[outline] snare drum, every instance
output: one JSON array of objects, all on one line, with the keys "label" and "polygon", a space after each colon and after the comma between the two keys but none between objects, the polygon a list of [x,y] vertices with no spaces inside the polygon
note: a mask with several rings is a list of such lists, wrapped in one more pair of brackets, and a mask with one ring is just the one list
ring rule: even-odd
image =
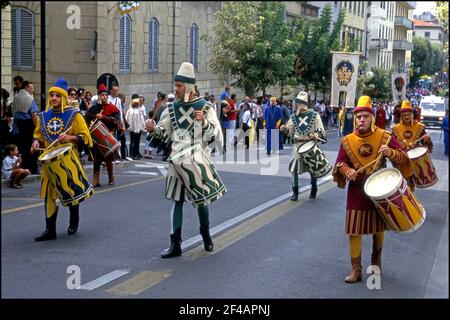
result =
[{"label": "snare drum", "polygon": [[433,185],[438,182],[438,178],[433,164],[427,148],[422,146],[420,146],[415,148],[408,151],[408,156],[413,164],[414,174],[413,178],[415,185],[419,188],[425,188]]},{"label": "snare drum", "polygon": [[64,144],[46,151],[41,154],[38,159],[42,165],[43,172],[46,172],[49,177],[50,182],[53,186],[63,206],[73,206],[90,197],[93,193],[93,187],[87,179],[77,154],[77,150],[73,149],[72,144]]},{"label": "snare drum", "polygon": [[322,177],[329,173],[332,168],[331,164],[329,162],[322,151],[317,145],[316,141],[308,141],[299,146],[297,151],[301,156],[304,163],[313,177],[318,178]]},{"label": "snare drum", "polygon": [[426,218],[426,214],[425,210],[411,191],[406,181],[398,170],[394,168],[385,168],[373,173],[366,181],[364,187],[365,194],[370,197],[378,211],[390,229],[399,233],[408,233],[418,229],[422,225]]},{"label": "snare drum", "polygon": [[120,146],[120,144],[115,138],[109,131],[107,127],[99,120],[95,125],[90,128],[90,132],[92,137],[100,152],[105,158],[113,154]]},{"label": "snare drum", "polygon": [[208,204],[222,197],[226,190],[225,186],[223,183],[214,166],[200,144],[196,144],[196,145],[183,148],[179,151],[171,155],[168,159],[170,168],[183,183],[188,199],[196,206],[203,204]]}]

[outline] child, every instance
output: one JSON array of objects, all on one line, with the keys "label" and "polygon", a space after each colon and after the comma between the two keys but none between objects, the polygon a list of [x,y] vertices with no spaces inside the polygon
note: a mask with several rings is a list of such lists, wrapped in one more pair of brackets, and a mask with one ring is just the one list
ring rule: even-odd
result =
[{"label": "child", "polygon": [[10,184],[12,188],[20,189],[24,186],[19,182],[29,175],[30,175],[30,171],[27,169],[20,168],[21,162],[22,162],[21,155],[19,155],[18,147],[13,144],[9,144],[5,146],[5,153],[7,154],[3,161],[2,170],[5,179],[10,179]]}]

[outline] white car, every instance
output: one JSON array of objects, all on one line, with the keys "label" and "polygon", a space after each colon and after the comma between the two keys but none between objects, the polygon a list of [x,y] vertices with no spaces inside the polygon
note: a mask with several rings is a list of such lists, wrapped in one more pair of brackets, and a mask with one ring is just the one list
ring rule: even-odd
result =
[{"label": "white car", "polygon": [[421,115],[420,120],[428,127],[441,127],[442,121],[445,116],[445,101],[443,97],[433,96],[424,96],[420,103]]}]

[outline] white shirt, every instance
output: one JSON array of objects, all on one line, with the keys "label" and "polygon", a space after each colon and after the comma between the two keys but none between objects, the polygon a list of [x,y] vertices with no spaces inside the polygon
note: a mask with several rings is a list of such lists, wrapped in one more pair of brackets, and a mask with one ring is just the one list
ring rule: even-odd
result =
[{"label": "white shirt", "polygon": [[251,126],[251,114],[250,110],[246,110],[242,116],[242,123],[246,123],[250,128]]},{"label": "white shirt", "polygon": [[110,94],[108,97],[108,103],[110,103],[114,105],[119,109],[120,113],[121,121],[123,122],[124,117],[123,116],[123,112],[124,112],[121,100],[119,97],[112,97]]},{"label": "white shirt", "polygon": [[9,179],[11,175],[12,171],[12,167],[13,165],[17,160],[17,156],[12,157],[8,155],[8,156],[5,157],[2,164],[2,168],[3,176],[5,179]]}]

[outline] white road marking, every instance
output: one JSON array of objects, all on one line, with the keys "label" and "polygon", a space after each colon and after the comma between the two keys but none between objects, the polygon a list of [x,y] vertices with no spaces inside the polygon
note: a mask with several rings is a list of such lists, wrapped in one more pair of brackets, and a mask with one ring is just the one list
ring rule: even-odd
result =
[{"label": "white road marking", "polygon": [[122,173],[128,173],[126,174],[130,173],[132,174],[147,175],[156,176],[159,174],[155,172],[136,171],[125,171]]},{"label": "white road marking", "polygon": [[[292,195],[292,192],[289,192],[262,204],[252,209],[224,222],[221,224],[214,227],[210,229],[210,235],[213,236],[218,233],[223,231],[241,222],[242,221],[259,213],[274,205],[287,199]],[[182,242],[182,249],[186,249],[186,248],[194,245],[202,240],[201,236],[197,235]],[[332,176],[329,175],[317,181],[318,186],[319,186],[331,180]],[[309,185],[300,188],[299,193],[305,192],[312,187]]]},{"label": "white road marking", "polygon": [[78,287],[75,289],[88,290],[93,290],[99,288],[99,287],[104,285],[129,273],[131,269],[119,269],[102,276],[81,286],[82,287]]}]

